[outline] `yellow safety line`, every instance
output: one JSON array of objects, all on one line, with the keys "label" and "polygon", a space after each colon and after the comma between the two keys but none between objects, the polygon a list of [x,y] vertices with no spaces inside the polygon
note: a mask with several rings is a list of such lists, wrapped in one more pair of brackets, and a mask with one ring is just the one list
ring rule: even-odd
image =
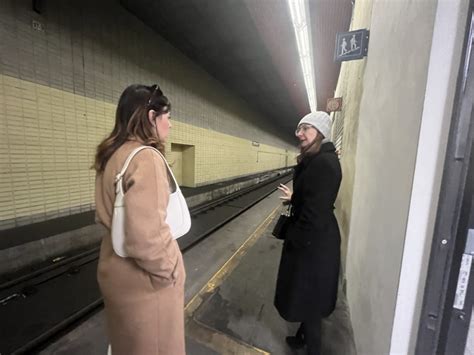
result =
[{"label": "yellow safety line", "polygon": [[[198,293],[195,294],[185,307],[185,312],[192,305],[199,296],[203,294],[214,290],[217,286],[221,284],[224,278],[220,277],[228,273],[228,271],[232,271],[231,266],[236,266],[236,262],[235,264],[234,261],[238,261],[237,256],[244,248],[251,246],[250,243],[253,239],[258,239],[263,231],[268,225],[274,216],[275,212],[281,207],[277,206],[245,241],[234,253],[226,262],[209,280],[201,289]],[[246,254],[242,254],[239,259],[240,259]]]},{"label": "yellow safety line", "polygon": [[[228,275],[234,270],[238,263],[246,253],[250,247],[254,244],[263,233],[274,217],[280,206],[277,206],[245,241],[233,254],[226,262],[193,297],[185,306],[185,312],[187,317],[191,318],[193,313],[201,304],[204,300],[202,296],[211,292],[214,291],[217,286],[221,285]],[[242,345],[252,349],[261,354],[271,354],[263,350],[255,347],[249,344],[244,343]]]}]

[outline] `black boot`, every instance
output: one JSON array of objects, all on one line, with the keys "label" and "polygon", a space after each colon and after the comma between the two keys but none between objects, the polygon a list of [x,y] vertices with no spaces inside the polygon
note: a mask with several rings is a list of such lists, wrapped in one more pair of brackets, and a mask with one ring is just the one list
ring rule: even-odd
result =
[{"label": "black boot", "polygon": [[305,346],[305,342],[303,338],[304,337],[291,336],[287,336],[286,339],[285,339],[290,348],[294,349],[295,350],[303,348]]},{"label": "black boot", "polygon": [[295,336],[287,336],[286,339],[285,339],[290,348],[294,349],[294,350],[303,348],[305,346],[304,333],[304,326],[302,322]]}]

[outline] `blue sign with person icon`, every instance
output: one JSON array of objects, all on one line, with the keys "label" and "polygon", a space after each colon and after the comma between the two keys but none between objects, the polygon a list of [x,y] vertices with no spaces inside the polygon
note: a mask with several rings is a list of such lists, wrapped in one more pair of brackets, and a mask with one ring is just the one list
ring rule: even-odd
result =
[{"label": "blue sign with person icon", "polygon": [[334,59],[337,62],[353,60],[360,59],[366,56],[368,49],[369,31],[365,29],[353,31],[337,33],[336,38],[336,45]]}]

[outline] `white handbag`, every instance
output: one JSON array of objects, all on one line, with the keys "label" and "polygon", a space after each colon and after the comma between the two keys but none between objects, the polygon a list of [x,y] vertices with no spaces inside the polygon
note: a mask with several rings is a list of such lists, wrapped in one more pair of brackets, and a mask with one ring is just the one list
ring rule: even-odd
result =
[{"label": "white handbag", "polygon": [[125,239],[125,230],[124,226],[125,218],[124,192],[123,191],[122,180],[130,162],[137,153],[144,149],[152,149],[158,153],[164,161],[168,171],[169,176],[171,176],[176,190],[170,193],[167,209],[166,223],[170,226],[171,235],[176,239],[184,235],[190,230],[191,224],[191,217],[185,199],[173,174],[164,156],[155,148],[148,146],[140,146],[132,151],[126,160],[122,169],[115,177],[116,193],[111,229],[112,245],[116,254],[122,257],[127,257],[124,247]]}]

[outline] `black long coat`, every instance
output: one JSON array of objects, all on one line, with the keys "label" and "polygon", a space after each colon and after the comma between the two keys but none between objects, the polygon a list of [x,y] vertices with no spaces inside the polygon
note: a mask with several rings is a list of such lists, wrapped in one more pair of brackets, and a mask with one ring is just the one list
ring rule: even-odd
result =
[{"label": "black long coat", "polygon": [[275,298],[275,305],[281,316],[288,321],[304,321],[318,314],[324,318],[333,312],[336,303],[340,260],[340,235],[337,221],[333,213],[335,201],[342,177],[340,164],[333,143],[324,143],[317,154],[305,157],[295,168],[293,184],[294,189],[291,201],[294,213],[288,227],[282,253],[278,275]]}]

